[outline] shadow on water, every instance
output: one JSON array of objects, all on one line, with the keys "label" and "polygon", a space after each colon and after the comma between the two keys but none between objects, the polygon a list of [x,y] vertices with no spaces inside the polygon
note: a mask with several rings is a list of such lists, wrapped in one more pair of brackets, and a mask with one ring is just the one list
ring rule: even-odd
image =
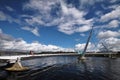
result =
[{"label": "shadow on water", "polygon": [[26,80],[24,79],[29,80],[120,80],[119,75],[120,77],[120,58],[115,59],[105,58],[88,57],[87,60],[83,61],[79,61],[77,60],[77,56],[55,56],[53,57],[44,57],[36,59],[27,60],[23,61],[22,62],[23,65],[26,66],[30,67],[30,69],[29,71],[21,72],[11,72],[3,71],[5,70],[0,71],[5,77],[1,76],[3,77],[0,76],[1,79],[0,80]]}]

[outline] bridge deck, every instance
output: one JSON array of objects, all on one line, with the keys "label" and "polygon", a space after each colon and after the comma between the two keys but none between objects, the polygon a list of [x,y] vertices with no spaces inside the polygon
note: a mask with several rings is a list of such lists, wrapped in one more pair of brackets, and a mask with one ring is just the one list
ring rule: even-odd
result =
[{"label": "bridge deck", "polygon": [[8,56],[0,56],[0,60],[8,60],[15,59],[16,60],[18,58],[23,58],[36,57],[49,56],[64,55],[76,55],[74,54],[38,54],[36,55],[20,55]]},{"label": "bridge deck", "polygon": [[[41,54],[27,55],[20,55],[6,56],[0,56],[0,62],[4,61],[5,62],[9,60],[14,60],[14,61],[18,59],[16,58],[21,58],[22,60],[26,59],[30,59],[40,57],[49,56],[53,56],[66,55],[79,55],[81,54],[69,53],[70,54],[66,53],[61,53],[63,54],[59,53],[60,54],[56,53],[58,54]],[[111,54],[102,53],[98,54],[97,53],[95,54],[89,53],[84,55],[88,57],[90,56],[93,57],[91,56],[98,57],[107,57]],[[120,55],[118,54],[113,53],[112,55],[119,56],[120,58]]]}]

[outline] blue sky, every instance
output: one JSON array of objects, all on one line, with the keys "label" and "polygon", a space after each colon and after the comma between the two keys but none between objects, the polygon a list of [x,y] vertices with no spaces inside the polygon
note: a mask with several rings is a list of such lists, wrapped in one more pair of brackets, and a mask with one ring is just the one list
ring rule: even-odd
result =
[{"label": "blue sky", "polygon": [[105,44],[110,49],[114,51],[116,51],[120,50],[120,0],[0,0],[0,49],[3,50],[20,50],[24,51],[28,50],[41,51],[73,51],[74,49],[78,49],[83,50],[84,47],[88,36],[93,25],[94,29],[92,37],[88,47],[88,50],[102,50],[103,46],[101,46],[101,42]]}]

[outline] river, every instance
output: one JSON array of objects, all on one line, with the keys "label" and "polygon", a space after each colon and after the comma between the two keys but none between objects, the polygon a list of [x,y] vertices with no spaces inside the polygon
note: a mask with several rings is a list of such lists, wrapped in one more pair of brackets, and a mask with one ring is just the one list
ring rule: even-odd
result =
[{"label": "river", "polygon": [[0,80],[120,80],[120,58],[113,59],[109,58],[97,57],[87,57],[87,59],[83,61],[78,61],[77,56],[51,56],[47,57],[43,57],[34,59],[26,60],[25,60],[21,62],[23,66],[26,66],[30,68],[30,70],[29,71],[21,72],[8,72],[4,70],[0,70]]}]

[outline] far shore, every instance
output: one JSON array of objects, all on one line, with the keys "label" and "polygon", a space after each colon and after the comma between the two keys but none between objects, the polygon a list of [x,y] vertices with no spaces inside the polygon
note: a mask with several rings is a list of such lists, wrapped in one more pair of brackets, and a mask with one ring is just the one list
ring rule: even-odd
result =
[{"label": "far shore", "polygon": [[[114,56],[120,57],[120,52],[86,52],[85,56],[89,56],[87,57],[91,56],[102,57],[107,57],[111,54],[112,55],[116,55]],[[31,55],[30,52],[20,52],[6,51],[0,51],[0,56],[7,56],[20,55]],[[37,55],[44,54],[61,54],[66,55],[64,54],[71,55],[79,55],[77,56],[82,55],[77,53],[78,52],[33,52],[32,56],[33,55]]]}]

